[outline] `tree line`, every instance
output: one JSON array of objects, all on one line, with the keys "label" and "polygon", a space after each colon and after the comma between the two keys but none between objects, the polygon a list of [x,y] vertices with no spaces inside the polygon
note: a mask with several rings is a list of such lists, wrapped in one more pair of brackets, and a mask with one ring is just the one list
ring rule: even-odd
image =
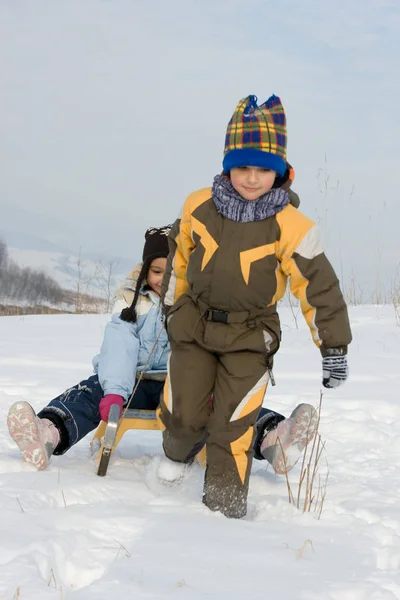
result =
[{"label": "tree line", "polygon": [[59,304],[66,300],[65,292],[55,279],[40,270],[20,266],[14,261],[9,259],[7,245],[0,239],[0,301],[9,303],[16,302],[22,302],[34,305],[45,303]]}]

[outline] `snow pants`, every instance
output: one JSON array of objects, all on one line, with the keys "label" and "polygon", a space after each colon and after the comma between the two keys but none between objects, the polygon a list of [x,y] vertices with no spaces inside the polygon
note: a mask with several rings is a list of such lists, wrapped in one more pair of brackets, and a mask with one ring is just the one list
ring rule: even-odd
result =
[{"label": "snow pants", "polygon": [[[230,323],[208,320],[203,311],[187,296],[182,302],[178,301],[168,316],[168,330],[171,347],[167,377],[158,415],[165,428],[163,432],[163,445],[166,456],[175,461],[190,462],[201,447],[206,442],[207,460],[203,496],[203,502],[213,511],[220,511],[228,517],[240,518],[246,514],[249,479],[253,456],[254,428],[267,386],[269,357],[277,350],[279,342],[263,324],[263,318],[252,319],[251,322]],[[209,399],[212,393],[213,397],[212,406]]]}]

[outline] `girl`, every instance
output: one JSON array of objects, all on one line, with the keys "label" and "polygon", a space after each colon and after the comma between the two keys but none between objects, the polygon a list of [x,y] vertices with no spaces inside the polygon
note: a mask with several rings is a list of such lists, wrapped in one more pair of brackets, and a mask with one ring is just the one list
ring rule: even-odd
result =
[{"label": "girl", "polygon": [[19,447],[24,460],[41,470],[46,468],[52,454],[59,455],[64,453],[97,426],[101,419],[107,421],[111,404],[119,404],[121,411],[131,394],[138,376],[142,373],[142,378],[130,405],[131,408],[154,409],[158,406],[166,374],[167,358],[169,350],[167,336],[163,323],[160,302],[161,283],[165,271],[168,252],[167,237],[171,226],[160,228],[151,228],[146,231],[143,255],[143,264],[130,275],[118,292],[111,322],[107,324],[100,353],[93,360],[95,374],[71,388],[53,400],[36,415],[33,409],[27,402],[18,401],[9,409],[8,424],[10,434]]}]

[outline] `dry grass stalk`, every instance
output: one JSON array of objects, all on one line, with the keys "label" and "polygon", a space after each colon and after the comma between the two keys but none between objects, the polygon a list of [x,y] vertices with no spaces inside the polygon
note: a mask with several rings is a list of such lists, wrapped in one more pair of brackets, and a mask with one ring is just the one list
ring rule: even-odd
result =
[{"label": "dry grass stalk", "polygon": [[[319,520],[322,512],[327,491],[327,485],[329,474],[328,467],[325,478],[322,481],[319,471],[321,458],[325,448],[325,443],[322,439],[319,430],[323,394],[321,391],[318,412],[317,423],[314,437],[309,455],[309,446],[307,445],[303,455],[298,485],[297,495],[295,500],[291,484],[287,472],[285,476],[288,492],[288,502],[303,512],[309,512],[313,511]],[[286,468],[286,458],[280,441],[278,437],[279,443],[284,456],[284,464]]]},{"label": "dry grass stalk", "polygon": [[57,589],[57,584],[55,576],[54,571],[55,570],[51,569],[51,574],[48,583],[48,587],[50,587],[52,582],[53,582],[53,587]]},{"label": "dry grass stalk", "polygon": [[13,598],[13,600],[19,600],[20,596],[20,587],[18,586],[14,593]]},{"label": "dry grass stalk", "polygon": [[24,513],[25,513],[25,512],[24,508],[23,508],[21,503],[18,497],[16,497],[16,499],[20,507],[21,512]]},{"label": "dry grass stalk", "polygon": [[137,466],[134,462],[135,461],[131,461],[131,463],[134,468],[138,474],[140,478],[149,491],[152,492],[145,478],[138,467]]},{"label": "dry grass stalk", "polygon": [[[299,481],[297,499],[297,505],[296,505],[299,509],[301,496],[301,491],[304,480],[308,472],[305,468],[305,462],[307,454],[306,449],[303,454]],[[319,416],[318,418],[318,426],[319,424]],[[307,439],[307,447],[308,445],[308,437]]]},{"label": "dry grass stalk", "polygon": [[295,323],[296,329],[299,329],[298,320],[297,318],[299,313],[299,306],[297,306],[297,310],[295,311],[293,303],[292,296],[289,290],[287,292],[287,296],[290,309]]},{"label": "dry grass stalk", "polygon": [[311,539],[306,539],[301,548],[298,549],[297,556],[297,560],[298,560],[303,557],[305,550],[309,545],[314,553],[314,549],[313,544]]},{"label": "dry grass stalk", "polygon": [[394,310],[394,314],[396,326],[400,327],[400,265],[399,263],[395,278],[391,285],[390,300],[393,306]]},{"label": "dry grass stalk", "polygon": [[63,490],[61,490],[62,495],[64,503],[64,506],[67,507],[67,505],[65,497]]},{"label": "dry grass stalk", "polygon": [[319,491],[321,494],[319,501],[320,502],[317,502],[315,507],[313,512],[317,512],[317,519],[319,520],[321,516],[324,505],[326,495],[327,491],[327,486],[329,474],[328,464],[327,466],[327,470],[325,478],[325,480],[323,484],[319,483]]},{"label": "dry grass stalk", "polygon": [[393,293],[392,298],[392,302],[394,310],[394,314],[395,318],[396,326],[400,327],[400,290],[398,293],[394,292]]},{"label": "dry grass stalk", "polygon": [[[313,442],[311,452],[306,468],[306,482],[305,497],[303,509],[303,512],[309,511],[313,502],[314,483],[316,474],[318,469],[318,465],[319,459],[321,455],[320,449],[321,441],[321,437],[317,429]],[[317,439],[317,443],[315,443]]]},{"label": "dry grass stalk", "polygon": [[291,504],[295,504],[294,498],[291,487],[287,472],[286,456],[282,446],[280,438],[278,436],[277,440],[279,443],[283,457],[284,463],[285,473],[285,477],[288,491],[288,495],[289,503]]},{"label": "dry grass stalk", "polygon": [[113,539],[113,540],[119,547],[117,555],[117,559],[122,549],[124,552],[126,557],[129,558],[131,555],[124,545],[117,540]]}]

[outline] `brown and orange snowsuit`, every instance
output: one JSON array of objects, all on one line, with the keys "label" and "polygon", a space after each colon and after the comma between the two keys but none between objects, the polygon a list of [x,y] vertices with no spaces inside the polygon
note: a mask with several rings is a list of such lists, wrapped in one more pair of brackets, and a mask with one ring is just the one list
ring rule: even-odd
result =
[{"label": "brown and orange snowsuit", "polygon": [[[270,218],[254,222],[236,222],[223,217],[217,210],[212,198],[211,187],[190,194],[184,205],[182,217],[176,221],[170,234],[170,253],[163,285],[163,300],[168,312],[167,322],[171,349],[167,379],[158,415],[164,427],[163,442],[165,453],[171,460],[189,462],[206,440],[207,458],[203,502],[212,510],[219,510],[227,516],[240,517],[246,514],[249,477],[253,455],[254,426],[266,389],[273,356],[280,344],[280,325],[276,305],[285,292],[289,275],[291,291],[299,300],[314,341],[324,355],[325,348],[349,345],[351,337],[347,311],[334,270],[323,252],[316,225],[291,204]],[[212,407],[209,400],[212,393]]]}]

